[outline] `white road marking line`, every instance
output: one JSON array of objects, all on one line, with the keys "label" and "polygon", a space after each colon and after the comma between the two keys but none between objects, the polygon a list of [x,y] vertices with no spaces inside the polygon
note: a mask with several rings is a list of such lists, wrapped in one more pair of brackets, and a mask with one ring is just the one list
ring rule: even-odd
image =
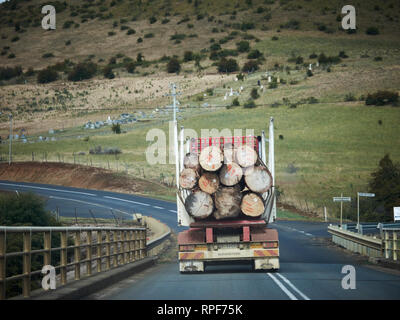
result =
[{"label": "white road marking line", "polygon": [[148,204],[139,202],[128,200],[123,199],[119,198],[112,197],[108,196],[103,196],[106,198],[120,201],[124,201],[125,202],[137,204],[145,206],[151,206]]},{"label": "white road marking line", "polygon": [[278,273],[277,275],[286,283],[296,292],[304,299],[306,300],[310,300],[311,299],[304,294],[287,279],[287,278],[282,275]]},{"label": "white road marking line", "polygon": [[313,235],[309,233],[305,233],[305,235],[312,237],[313,237]]},{"label": "white road marking line", "polygon": [[91,196],[95,196],[97,195],[89,193],[73,191],[64,190],[49,188],[33,186],[23,185],[14,184],[4,183],[0,183],[0,185],[12,186],[16,187],[31,188],[36,189],[53,191],[58,192],[69,193],[85,195]]},{"label": "white road marking line", "polygon": [[166,208],[156,206],[152,206],[153,208],[160,209],[164,209]]},{"label": "white road marking line", "polygon": [[177,213],[177,211],[175,210],[168,210],[168,211],[173,213]]},{"label": "white road marking line", "polygon": [[270,273],[267,273],[267,274],[282,290],[291,300],[298,300],[278,279]]},{"label": "white road marking line", "polygon": [[132,215],[128,213],[121,210],[116,209],[102,205],[94,203],[84,201],[75,199],[66,198],[53,196],[49,196],[49,198],[54,199],[64,200],[77,202],[90,205],[99,207],[113,210],[117,212],[119,212],[126,215],[130,216]]}]

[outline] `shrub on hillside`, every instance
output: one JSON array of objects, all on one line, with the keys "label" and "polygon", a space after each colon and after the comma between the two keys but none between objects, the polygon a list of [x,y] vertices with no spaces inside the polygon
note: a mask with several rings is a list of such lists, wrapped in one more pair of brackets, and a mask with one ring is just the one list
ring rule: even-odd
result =
[{"label": "shrub on hillside", "polygon": [[109,79],[113,79],[115,78],[115,74],[114,74],[111,66],[106,66],[103,70],[103,74],[105,78]]},{"label": "shrub on hillside", "polygon": [[180,63],[178,59],[176,58],[171,58],[167,65],[167,72],[170,73],[179,73],[181,69]]},{"label": "shrub on hillside", "polygon": [[97,66],[96,64],[91,62],[87,62],[87,63],[83,62],[76,65],[73,69],[68,75],[68,80],[73,81],[79,81],[92,78],[96,73],[97,71]]},{"label": "shrub on hillside", "polygon": [[389,104],[396,106],[398,105],[398,92],[384,91],[376,91],[378,92],[372,94],[368,94],[365,102],[367,106],[368,105],[372,105],[381,106]]},{"label": "shrub on hillside", "polygon": [[58,79],[58,72],[51,68],[47,68],[40,71],[39,72],[37,76],[37,79],[38,83],[49,83],[54,81]]},{"label": "shrub on hillside", "polygon": [[255,102],[252,100],[250,100],[246,102],[243,106],[245,108],[255,108],[256,106]]},{"label": "shrub on hillside", "polygon": [[185,51],[184,54],[184,61],[187,62],[194,60],[194,56],[192,51]]},{"label": "shrub on hillside", "polygon": [[368,28],[367,27],[366,34],[369,35],[378,35],[380,33],[378,28],[373,26]]},{"label": "shrub on hillside", "polygon": [[221,72],[227,73],[234,72],[239,70],[239,67],[236,60],[234,59],[230,59],[222,58],[219,62],[217,68],[218,66],[218,71]]},{"label": "shrub on hillside", "polygon": [[251,92],[250,96],[253,97],[251,98],[255,100],[259,98],[261,96],[259,96],[257,88],[253,88],[251,91]]},{"label": "shrub on hillside", "polygon": [[253,72],[259,69],[259,66],[258,61],[254,60],[250,60],[246,62],[242,68],[242,71],[245,72]]},{"label": "shrub on hillside", "polygon": [[136,66],[134,62],[131,62],[126,65],[126,69],[128,73],[134,73]]},{"label": "shrub on hillside", "polygon": [[263,54],[257,49],[250,51],[247,57],[249,59],[257,59],[263,56]]},{"label": "shrub on hillside", "polygon": [[119,123],[115,124],[113,124],[111,128],[112,132],[114,132],[116,134],[120,134],[121,132],[121,127]]},{"label": "shrub on hillside", "polygon": [[0,80],[8,80],[15,77],[20,76],[22,73],[22,68],[19,66],[15,66],[17,67],[0,67]]},{"label": "shrub on hillside", "polygon": [[318,62],[321,64],[336,64],[341,62],[341,58],[338,56],[327,56],[323,53],[321,53],[318,58]]},{"label": "shrub on hillside", "polygon": [[237,43],[237,48],[238,52],[242,53],[244,52],[248,52],[250,49],[250,45],[248,41],[241,41]]}]

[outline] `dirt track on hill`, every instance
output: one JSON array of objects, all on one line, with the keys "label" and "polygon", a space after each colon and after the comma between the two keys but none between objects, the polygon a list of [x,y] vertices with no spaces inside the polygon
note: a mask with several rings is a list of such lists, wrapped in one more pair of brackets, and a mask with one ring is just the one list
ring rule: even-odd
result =
[{"label": "dirt track on hill", "polygon": [[14,163],[10,166],[6,163],[0,164],[0,180],[8,180],[18,182],[26,182],[50,184],[80,188],[109,191],[133,194],[154,195],[160,194],[165,195],[171,193],[170,188],[163,185],[137,178],[131,177],[123,173],[117,173],[104,169],[71,164],[59,163],[21,162]]}]

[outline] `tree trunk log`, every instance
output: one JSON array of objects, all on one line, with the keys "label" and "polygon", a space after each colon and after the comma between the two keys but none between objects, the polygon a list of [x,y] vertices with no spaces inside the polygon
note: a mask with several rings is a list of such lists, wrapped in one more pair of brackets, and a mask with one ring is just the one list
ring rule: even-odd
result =
[{"label": "tree trunk log", "polygon": [[198,179],[198,175],[196,171],[192,169],[188,168],[184,168],[186,169],[183,169],[180,175],[179,182],[180,186],[185,189],[190,189],[194,188],[197,183]]},{"label": "tree trunk log", "polygon": [[200,178],[198,183],[201,190],[209,194],[214,194],[217,190],[220,184],[220,181],[217,174],[212,172],[205,172]]},{"label": "tree trunk log", "polygon": [[266,167],[262,166],[256,166],[258,167],[253,167],[246,169],[245,174],[245,181],[247,186],[251,191],[262,194],[266,192],[271,188],[272,184],[272,177],[270,173]]},{"label": "tree trunk log", "polygon": [[257,159],[257,154],[255,150],[251,147],[246,145],[242,145],[237,148],[236,155],[236,159],[238,164],[242,167],[248,167],[252,166],[256,163]]},{"label": "tree trunk log", "polygon": [[243,175],[243,172],[241,167],[237,164],[233,162],[227,164],[224,164],[222,167],[219,174],[220,181],[223,185],[228,186],[233,186],[239,183]]},{"label": "tree trunk log", "polygon": [[244,214],[251,217],[256,217],[261,215],[264,211],[265,210],[264,203],[263,199],[257,194],[250,192],[243,196],[241,204],[241,209]]},{"label": "tree trunk log", "polygon": [[200,167],[198,155],[194,153],[187,153],[184,158],[184,167],[192,169],[196,171],[199,171]]},{"label": "tree trunk log", "polygon": [[200,164],[203,169],[207,171],[217,171],[222,166],[223,162],[223,156],[222,152],[219,147],[214,146],[210,146],[203,149],[200,154],[199,161]]},{"label": "tree trunk log", "polygon": [[185,209],[190,215],[196,219],[204,219],[211,215],[214,209],[213,199],[210,195],[200,190],[199,190],[192,193],[186,198],[185,203]]},{"label": "tree trunk log", "polygon": [[230,218],[234,218],[239,216],[241,211],[240,207],[241,199],[241,195],[240,188],[237,186],[233,187],[220,187],[215,194],[215,203],[216,211],[214,212],[214,216],[217,220],[222,219]]}]

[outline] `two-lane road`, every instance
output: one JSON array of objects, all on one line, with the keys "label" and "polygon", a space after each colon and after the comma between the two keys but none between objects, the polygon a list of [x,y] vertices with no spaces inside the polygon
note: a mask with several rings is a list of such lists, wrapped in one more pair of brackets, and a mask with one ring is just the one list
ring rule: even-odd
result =
[{"label": "two-lane road", "polygon": [[[330,299],[400,299],[400,273],[383,271],[358,262],[354,256],[328,246],[322,241],[317,241],[316,238],[329,237],[324,223],[317,223],[286,221],[278,221],[270,225],[279,230],[281,268],[278,273],[252,272],[250,265],[234,265],[210,266],[203,274],[179,274],[177,263],[160,264],[90,297],[101,299],[175,299],[179,300],[192,299],[211,300],[220,299],[254,300],[283,299],[299,300]],[[0,189],[22,192],[30,191],[48,198],[47,209],[54,210],[59,206],[61,215],[74,216],[75,207],[79,216],[91,217],[88,210],[92,210],[96,217],[113,218],[110,209],[128,217],[134,212],[150,215],[166,224],[177,233],[181,229],[176,226],[176,204],[170,202],[143,197],[109,192],[16,182],[0,181]],[[344,265],[353,265],[356,271],[356,289],[342,289],[342,279],[347,275],[341,273]]]}]

